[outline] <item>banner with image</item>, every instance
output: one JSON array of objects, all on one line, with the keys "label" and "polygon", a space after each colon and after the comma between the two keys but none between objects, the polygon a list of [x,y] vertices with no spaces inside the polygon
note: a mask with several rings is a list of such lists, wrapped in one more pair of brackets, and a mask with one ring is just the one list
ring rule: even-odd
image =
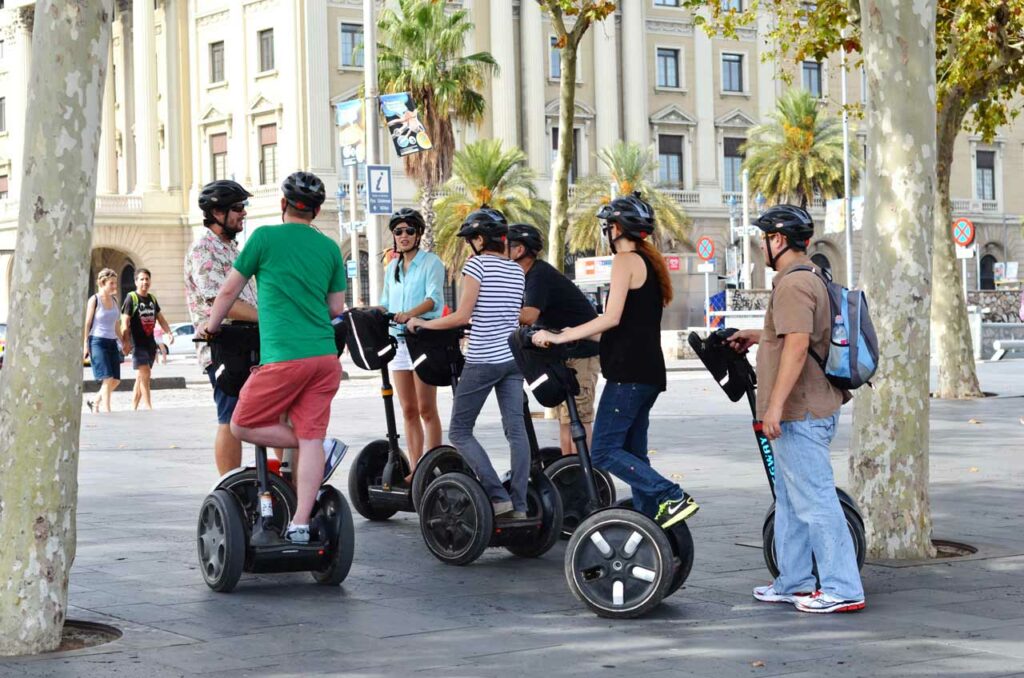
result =
[{"label": "banner with image", "polygon": [[364,105],[362,99],[352,99],[335,104],[336,122],[338,133],[338,138],[341,149],[342,166],[352,166],[365,162],[365,144]]},{"label": "banner with image", "polygon": [[401,157],[422,151],[432,149],[432,144],[423,125],[419,119],[415,103],[409,93],[380,94],[380,105],[381,111],[385,117],[387,129],[391,137],[397,155]]}]

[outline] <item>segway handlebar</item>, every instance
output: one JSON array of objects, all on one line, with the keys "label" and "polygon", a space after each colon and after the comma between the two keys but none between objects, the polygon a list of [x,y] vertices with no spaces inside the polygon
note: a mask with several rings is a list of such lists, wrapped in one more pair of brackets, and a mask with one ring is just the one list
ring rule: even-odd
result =
[{"label": "segway handlebar", "polygon": [[594,355],[593,346],[597,343],[587,339],[577,340],[560,344],[554,344],[548,347],[541,347],[533,344],[532,337],[541,330],[549,331],[554,334],[559,334],[561,330],[550,329],[539,325],[519,327],[515,332],[523,349],[533,351],[541,352],[554,361],[564,361],[585,355],[590,356]]},{"label": "segway handlebar", "polygon": [[757,380],[755,371],[748,361],[746,353],[739,353],[729,345],[728,340],[737,330],[733,328],[724,328],[711,333],[706,339],[702,339],[696,332],[691,332],[688,337],[688,343],[709,372],[731,400],[736,403],[746,395],[756,419],[755,397]]}]

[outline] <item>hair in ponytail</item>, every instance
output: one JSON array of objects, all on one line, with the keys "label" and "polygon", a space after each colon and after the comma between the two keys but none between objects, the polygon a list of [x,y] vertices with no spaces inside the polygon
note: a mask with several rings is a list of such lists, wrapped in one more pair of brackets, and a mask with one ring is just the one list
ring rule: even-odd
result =
[{"label": "hair in ponytail", "polygon": [[673,290],[668,268],[663,256],[651,243],[646,240],[636,240],[637,251],[651,263],[653,267],[661,289],[663,306],[667,307],[671,302],[673,298]]}]

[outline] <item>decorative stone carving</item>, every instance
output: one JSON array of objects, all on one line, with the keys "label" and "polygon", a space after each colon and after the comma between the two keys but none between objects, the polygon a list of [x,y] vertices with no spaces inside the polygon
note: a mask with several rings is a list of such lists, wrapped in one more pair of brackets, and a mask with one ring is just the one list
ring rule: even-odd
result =
[{"label": "decorative stone carving", "polygon": [[694,32],[694,28],[691,22],[652,19],[646,19],[646,32],[651,33],[666,34],[686,37],[693,36]]},{"label": "decorative stone carving", "polygon": [[225,22],[229,17],[229,10],[225,9],[196,17],[196,27],[202,27]]}]

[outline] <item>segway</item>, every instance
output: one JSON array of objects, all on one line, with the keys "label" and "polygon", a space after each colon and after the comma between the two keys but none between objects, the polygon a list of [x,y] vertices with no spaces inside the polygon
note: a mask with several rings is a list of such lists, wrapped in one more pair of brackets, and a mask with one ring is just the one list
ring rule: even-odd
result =
[{"label": "segway", "polygon": [[[317,584],[338,586],[349,574],[354,552],[354,530],[351,513],[344,496],[328,483],[331,474],[325,475],[313,508],[310,523],[311,538],[309,544],[296,544],[282,538],[298,503],[288,459],[282,465],[275,459],[268,463],[266,447],[255,446],[255,465],[239,468],[222,476],[201,505],[197,529],[197,548],[199,563],[205,581],[212,590],[225,593],[234,590],[243,572],[259,573],[310,571]],[[228,394],[237,394],[253,366],[259,364],[259,327],[251,322],[223,326],[222,331],[210,341],[214,365],[221,367],[217,385]]]},{"label": "segway", "polygon": [[580,387],[573,372],[564,362],[573,357],[574,345],[564,344],[542,349],[533,346],[531,337],[540,327],[518,329],[509,339],[513,353],[534,395],[543,406],[554,407],[564,401],[569,411],[571,434],[576,449],[587,498],[585,517],[576,527],[568,543],[564,559],[564,574],[573,595],[599,616],[610,618],[635,618],[651,610],[683,585],[692,568],[694,552],[692,537],[685,521],[665,530],[647,516],[627,506],[602,507],[583,426],[575,402]]},{"label": "segway", "polygon": [[[737,330],[729,328],[717,330],[704,339],[694,332],[689,333],[688,342],[702,362],[733,403],[746,396],[753,418],[752,424],[759,451],[774,500],[766,513],[762,528],[764,560],[772,576],[777,577],[779,573],[775,551],[774,525],[775,521],[775,461],[771,443],[763,431],[762,423],[757,419],[756,400],[756,374],[745,355],[738,353],[728,345],[727,340]],[[843,489],[835,488],[855,548],[858,570],[864,566],[867,549],[864,523],[855,501]]]},{"label": "segway", "polygon": [[[562,504],[558,491],[542,469],[531,422],[526,429],[530,438],[531,462],[527,493],[527,517],[522,520],[496,522],[492,504],[474,472],[453,447],[445,446],[432,450],[420,461],[413,484],[424,542],[433,555],[446,564],[465,565],[474,562],[489,547],[502,547],[519,557],[539,557],[552,548],[561,534],[563,518]],[[464,360],[452,335],[431,334],[429,330],[421,329],[407,338],[417,373],[429,383],[440,381],[437,376],[441,362],[448,362],[451,385],[455,388]],[[511,473],[503,479],[506,490],[511,488]],[[429,360],[436,367],[427,368]]]},{"label": "segway", "polygon": [[[357,512],[368,520],[377,521],[387,520],[398,512],[415,512],[419,496],[413,490],[423,488],[443,470],[458,470],[464,467],[462,460],[451,446],[443,446],[428,453],[417,466],[411,484],[405,484],[404,479],[410,472],[410,462],[400,448],[393,399],[394,390],[390,381],[388,365],[396,355],[397,341],[389,332],[394,315],[374,309],[353,309],[343,315],[343,322],[346,327],[346,342],[352,361],[360,368],[366,370],[379,370],[381,375],[381,394],[384,404],[386,424],[386,437],[369,443],[355,457],[348,478],[349,495]],[[432,341],[450,341],[450,333]],[[416,340],[409,334],[410,351]],[[451,375],[462,366],[453,364]],[[425,330],[424,334],[435,334]]]}]

